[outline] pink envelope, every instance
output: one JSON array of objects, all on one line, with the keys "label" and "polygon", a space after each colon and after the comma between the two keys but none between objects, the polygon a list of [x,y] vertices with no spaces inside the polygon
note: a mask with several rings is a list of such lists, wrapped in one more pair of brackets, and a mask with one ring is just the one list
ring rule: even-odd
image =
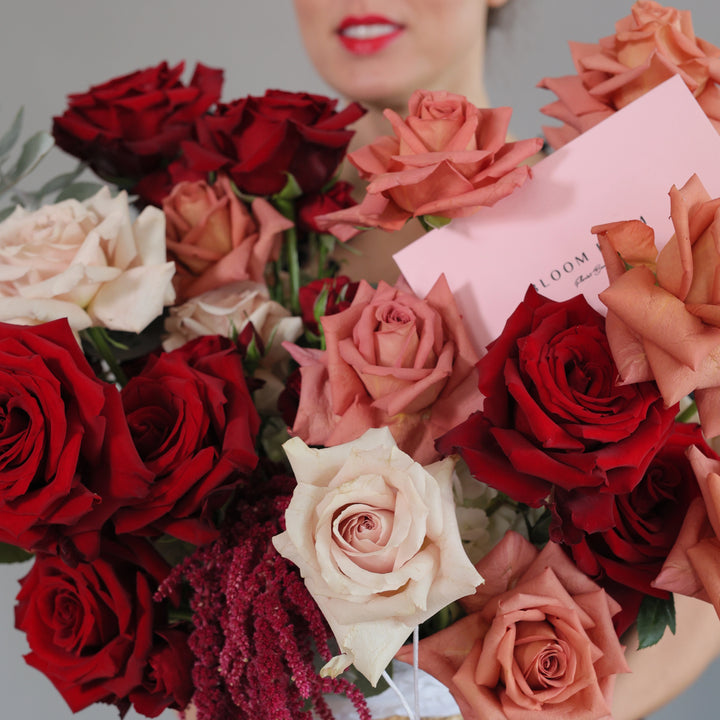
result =
[{"label": "pink envelope", "polygon": [[664,244],[674,232],[669,218],[669,191],[672,185],[681,186],[696,172],[712,197],[720,196],[720,138],[681,79],[675,76],[535,165],[532,179],[506,199],[467,218],[453,220],[448,226],[427,234],[394,256],[399,268],[417,294],[425,297],[440,273],[444,272],[479,351],[500,333],[509,315],[523,298],[529,284],[548,297],[561,301],[582,291],[594,307],[604,310],[596,295],[608,286],[602,258],[590,228],[601,223],[642,218],[655,230],[658,245]]}]

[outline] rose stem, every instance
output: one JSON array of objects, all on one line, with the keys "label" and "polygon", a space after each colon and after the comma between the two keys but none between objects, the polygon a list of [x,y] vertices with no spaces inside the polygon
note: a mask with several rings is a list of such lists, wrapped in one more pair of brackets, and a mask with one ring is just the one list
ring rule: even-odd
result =
[{"label": "rose stem", "polygon": [[398,687],[394,682],[385,669],[381,675],[397,695],[405,711],[408,715],[408,720],[420,720],[411,709],[406,699]]}]

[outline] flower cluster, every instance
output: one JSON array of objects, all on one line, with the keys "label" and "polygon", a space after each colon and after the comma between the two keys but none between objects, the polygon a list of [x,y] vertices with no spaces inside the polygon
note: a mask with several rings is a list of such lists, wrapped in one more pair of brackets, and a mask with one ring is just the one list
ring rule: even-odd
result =
[{"label": "flower cluster", "polygon": [[662,6],[653,0],[638,0],[632,7],[631,15],[618,21],[615,34],[602,39],[597,43],[570,42],[570,49],[577,74],[558,78],[544,78],[539,85],[554,92],[559,99],[541,109],[543,113],[562,122],[562,127],[543,127],[546,137],[552,148],[559,148],[672,76],[677,75],[683,79],[714,126],[720,131],[720,72],[718,68],[719,48],[695,35],[690,12]]},{"label": "flower cluster", "polygon": [[[705,439],[718,433],[718,207],[696,177],[669,192],[674,235],[658,252],[652,228],[637,220],[595,226],[607,269],[606,318],[582,296],[549,300],[531,286],[488,348],[475,348],[460,303],[442,271],[423,298],[404,281],[371,283],[340,271],[332,239],[350,240],[360,225],[396,230],[417,216],[427,229],[501,201],[533,175],[524,162],[540,148],[540,139],[506,142],[510,109],[480,109],[451,92],[417,91],[405,119],[387,111],[394,133],[349,156],[368,183],[365,199],[353,207],[348,184],[335,180],[361,108],[310,94],[278,91],[221,103],[223,73],[200,64],[188,85],[181,80],[183,65],[159,64],[70,96],[68,109],[54,120],[55,141],[113,185],[84,200],[66,200],[34,210],[18,207],[0,226],[0,542],[36,556],[17,597],[16,624],[28,637],[28,662],[49,676],[74,712],[99,701],[152,716],[193,705],[199,720],[261,717],[333,720],[327,694],[345,694],[362,720],[371,718],[363,694],[377,686],[392,658],[409,661],[418,648],[420,665],[447,686],[466,720],[611,716],[615,675],[629,671],[620,637],[637,619],[644,644],[672,625],[671,594],[680,592],[718,604],[720,461]],[[693,37],[688,15],[639,1],[612,41],[577,50],[578,78],[548,85],[564,97],[575,87],[591,114],[580,119],[556,105],[555,115],[582,130],[675,71],[683,75],[708,113],[714,105],[717,50]],[[692,393],[701,423],[686,422],[678,403]]]}]

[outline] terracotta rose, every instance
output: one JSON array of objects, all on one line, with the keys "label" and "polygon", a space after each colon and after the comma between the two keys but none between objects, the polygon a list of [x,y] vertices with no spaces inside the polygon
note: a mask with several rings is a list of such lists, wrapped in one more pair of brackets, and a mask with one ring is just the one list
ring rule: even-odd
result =
[{"label": "terracotta rose", "polygon": [[[629,672],[624,653],[613,628],[612,618],[620,606],[576,567],[556,544],[550,542],[540,553],[521,536],[511,531],[476,567],[486,580],[473,595],[460,601],[469,614],[445,629],[420,641],[420,666],[435,676],[448,687],[458,704],[464,720],[526,720],[530,718],[588,720],[610,719],[615,674]],[[396,657],[412,663],[412,647],[405,645]]]},{"label": "terracotta rose", "polygon": [[681,188],[670,189],[670,213],[675,232],[659,253],[656,248],[653,230],[640,221],[618,222],[592,228],[598,236],[611,286],[600,294],[600,299],[608,308],[607,335],[620,376],[625,384],[654,379],[669,407],[694,390],[703,431],[709,438],[720,434],[720,254],[716,240],[720,231],[720,198],[712,199],[696,175]]},{"label": "terracotta rose", "polygon": [[394,136],[384,136],[347,156],[358,169],[361,177],[369,181],[366,196],[360,205],[317,218],[318,224],[330,227],[342,222],[352,225],[378,227],[388,230],[399,230],[412,216],[435,215],[451,218],[470,215],[483,206],[490,206],[512,192],[530,176],[529,167],[520,164],[540,150],[542,142],[537,138],[507,143],[506,139],[512,108],[477,108],[463,96],[443,91],[428,92],[418,90],[410,97],[408,117],[404,120],[392,110],[385,110],[385,115],[392,125]]}]

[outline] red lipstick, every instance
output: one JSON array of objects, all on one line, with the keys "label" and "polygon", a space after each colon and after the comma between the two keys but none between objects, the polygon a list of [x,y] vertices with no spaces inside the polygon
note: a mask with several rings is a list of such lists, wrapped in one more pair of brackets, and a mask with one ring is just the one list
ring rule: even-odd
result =
[{"label": "red lipstick", "polygon": [[343,19],[338,28],[337,32],[341,42],[348,51],[357,55],[370,55],[380,51],[388,45],[404,31],[403,26],[382,16],[376,15],[360,16],[349,16]]}]

